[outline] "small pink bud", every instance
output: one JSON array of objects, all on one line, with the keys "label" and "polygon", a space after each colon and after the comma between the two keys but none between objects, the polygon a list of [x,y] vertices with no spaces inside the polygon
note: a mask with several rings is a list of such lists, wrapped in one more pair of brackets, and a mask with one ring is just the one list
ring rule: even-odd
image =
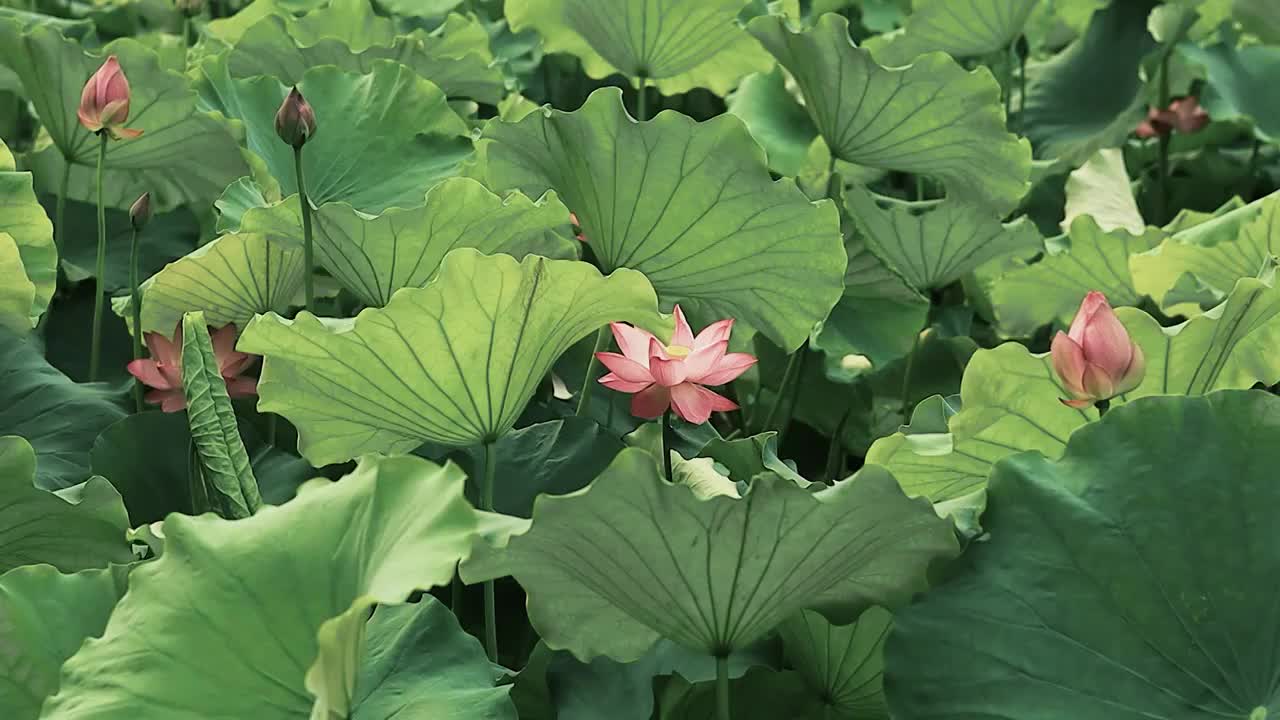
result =
[{"label": "small pink bud", "polygon": [[134,202],[130,208],[130,219],[132,227],[136,230],[142,230],[152,216],[150,197],[150,192],[145,192]]},{"label": "small pink bud", "polygon": [[287,144],[296,149],[301,147],[316,134],[316,121],[313,109],[306,101],[295,85],[282,103],[275,117],[275,128],[280,138]]},{"label": "small pink bud", "polygon": [[123,127],[129,116],[131,93],[129,83],[115,55],[111,55],[85,84],[77,114],[80,123],[88,130],[95,133],[108,132],[115,139],[130,139],[141,135],[142,131]]},{"label": "small pink bud", "polygon": [[1141,349],[1131,338],[1101,292],[1093,291],[1085,297],[1067,333],[1060,332],[1054,337],[1051,348],[1051,358],[1055,371],[1072,398],[1062,400],[1066,405],[1082,407],[1131,391],[1141,383],[1145,372],[1145,360]]}]

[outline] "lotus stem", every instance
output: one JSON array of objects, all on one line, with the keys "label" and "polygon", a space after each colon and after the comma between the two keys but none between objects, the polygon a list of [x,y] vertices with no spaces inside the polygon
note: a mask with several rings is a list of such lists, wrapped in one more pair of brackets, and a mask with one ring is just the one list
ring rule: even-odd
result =
[{"label": "lotus stem", "polygon": [[1006,125],[1008,127],[1013,107],[1012,100],[1014,77],[1014,58],[1016,41],[1009,46],[1002,63],[1004,79],[1003,95]]},{"label": "lotus stem", "polygon": [[1104,416],[1110,409],[1110,399],[1096,401],[1094,406],[1097,410],[1100,418]]},{"label": "lotus stem", "polygon": [[308,312],[316,314],[314,284],[314,254],[310,204],[306,189],[304,172],[302,160],[302,146],[294,147],[296,177],[303,224],[304,242],[304,285],[305,307]]},{"label": "lotus stem", "polygon": [[717,720],[731,720],[730,704],[729,681],[728,655],[716,655],[716,714]]},{"label": "lotus stem", "polygon": [[674,444],[674,434],[671,425],[671,417],[672,413],[669,408],[662,416],[662,427],[660,447],[666,479],[674,482],[671,458],[671,451]]},{"label": "lotus stem", "polygon": [[59,192],[56,200],[55,219],[55,246],[60,249],[65,247],[65,232],[64,227],[66,200],[71,170],[71,161],[64,156],[64,167],[59,186]]},{"label": "lotus stem", "polygon": [[[133,359],[138,360],[142,358],[141,296],[139,274],[140,255],[139,230],[135,227],[132,232],[130,258],[130,286],[131,290],[132,336]],[[133,390],[136,412],[141,413],[145,410],[141,380],[134,378]]]},{"label": "lotus stem", "polygon": [[839,480],[838,475],[842,473],[845,467],[846,455],[842,440],[845,429],[852,412],[852,407],[845,411],[838,423],[832,436],[825,465],[827,479],[833,484]]},{"label": "lotus stem", "polygon": [[598,330],[593,350],[591,354],[579,397],[578,405],[574,414],[579,417],[584,416],[590,404],[591,392],[595,378],[595,373],[598,367],[597,352],[601,352],[607,343],[609,336],[609,326],[603,326]]},{"label": "lotus stem", "polygon": [[105,158],[109,134],[105,131],[101,131],[96,173],[98,241],[96,260],[96,281],[89,374],[89,382],[97,381],[99,373],[101,350],[101,340],[105,287],[106,231],[104,197],[104,175]]},{"label": "lotus stem", "polygon": [[639,122],[648,120],[647,96],[647,78],[642,76],[639,80],[639,85],[637,93],[637,107],[636,118]]},{"label": "lotus stem", "polygon": [[[1017,55],[1019,64],[1019,75],[1020,91],[1018,107],[1019,127],[1024,127],[1023,119],[1025,108],[1027,93],[1026,54],[1022,52],[1017,52],[1017,43],[1015,40],[1015,54]],[[1025,43],[1025,35],[1020,39]]]},{"label": "lotus stem", "polygon": [[802,346],[790,355],[785,369],[782,381],[778,388],[777,393],[766,417],[762,430],[778,429],[779,437],[778,445],[780,449],[782,436],[785,428],[778,428],[775,424],[778,420],[782,408],[788,395],[788,388],[794,384],[798,386],[797,377],[799,373],[801,358],[808,344]]},{"label": "lotus stem", "polygon": [[[484,584],[485,640],[486,653],[491,662],[496,663],[498,659],[495,580],[486,580]],[[484,444],[484,464],[481,489],[481,510],[492,513],[494,505],[494,490],[496,467],[496,453],[494,441],[490,441]]]},{"label": "lotus stem", "polygon": [[[1163,224],[1166,219],[1169,200],[1169,161],[1171,137],[1171,132],[1166,132],[1159,135],[1158,166],[1158,182],[1156,224]],[[1159,69],[1159,107],[1164,110],[1170,105],[1169,57],[1171,53],[1167,50],[1162,57]]]},{"label": "lotus stem", "polygon": [[923,335],[928,326],[926,320],[926,328],[917,333],[913,341],[912,347],[906,358],[901,393],[901,405],[904,422],[909,422],[910,418],[911,408],[909,400],[910,388],[910,384],[914,367],[915,357],[920,346]]}]

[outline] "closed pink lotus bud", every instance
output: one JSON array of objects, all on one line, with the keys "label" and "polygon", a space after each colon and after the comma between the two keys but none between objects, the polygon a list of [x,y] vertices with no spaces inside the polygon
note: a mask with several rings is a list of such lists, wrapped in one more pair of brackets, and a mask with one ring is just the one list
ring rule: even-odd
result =
[{"label": "closed pink lotus bud", "polygon": [[130,219],[132,227],[136,230],[141,230],[147,223],[150,219],[152,215],[150,200],[150,192],[145,192],[130,206]]},{"label": "closed pink lotus bud", "polygon": [[141,135],[143,131],[122,127],[129,117],[130,103],[130,85],[115,56],[111,55],[88,81],[84,87],[77,115],[80,122],[87,130],[96,133],[108,132],[114,139],[131,139]]},{"label": "closed pink lotus bud", "polygon": [[275,128],[280,138],[287,144],[296,149],[301,147],[316,134],[316,121],[313,109],[306,101],[295,85],[282,103],[275,117]]},{"label": "closed pink lotus bud", "polygon": [[1054,368],[1065,388],[1073,397],[1061,401],[1072,407],[1085,407],[1100,401],[1105,401],[1134,389],[1142,382],[1145,371],[1145,361],[1141,348],[1131,340],[1127,330],[1115,314],[1102,293],[1093,290],[1085,297],[1067,333],[1058,332],[1052,342],[1051,355]]}]

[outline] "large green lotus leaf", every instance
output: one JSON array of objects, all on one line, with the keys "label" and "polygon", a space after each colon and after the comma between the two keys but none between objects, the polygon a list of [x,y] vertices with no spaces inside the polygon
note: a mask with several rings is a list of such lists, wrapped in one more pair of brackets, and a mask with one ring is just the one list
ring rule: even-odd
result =
[{"label": "large green lotus leaf", "polygon": [[1038,4],[1037,0],[915,0],[902,33],[894,36],[887,46],[875,51],[877,61],[887,66],[907,65],[920,54],[933,51],[943,51],[954,57],[971,57],[1007,51],[1020,35]]},{"label": "large green lotus leaf", "polygon": [[1117,146],[1131,133],[1145,111],[1140,67],[1144,58],[1157,47],[1147,28],[1148,17],[1159,0],[1127,0],[1113,3],[1095,12],[1085,33],[1066,49],[1046,62],[1027,69],[1030,80],[1023,117],[1025,131],[1034,144],[1038,158],[1063,158],[1074,163],[1083,162],[1099,148]]},{"label": "large green lotus leaf", "polygon": [[811,203],[791,179],[771,180],[762,151],[736,116],[722,116],[700,123],[674,112],[663,112],[649,122],[637,123],[627,115],[619,89],[607,88],[594,92],[577,112],[536,111],[517,123],[489,122],[480,145],[488,185],[492,188],[517,188],[533,198],[554,188],[577,217],[592,250],[605,269],[630,268],[644,272],[665,304],[705,305],[704,317],[734,317],[758,329],[789,350],[801,345],[813,325],[825,317],[840,295],[846,259],[840,241],[837,212],[830,202]]},{"label": "large green lotus leaf", "polygon": [[815,695],[823,699],[838,717],[860,720],[888,720],[889,716],[883,686],[884,646],[892,625],[892,614],[883,608],[872,605],[854,623],[842,626],[833,625],[817,612],[803,611],[779,626],[787,656]]},{"label": "large green lotus leaf", "polygon": [[1274,44],[1280,43],[1280,8],[1268,0],[1235,0],[1232,7],[1233,13],[1236,18],[1247,31],[1260,37],[1265,43]]},{"label": "large green lotus leaf", "polygon": [[1020,250],[1031,256],[1042,245],[1042,240],[1033,223],[1025,219],[1001,225],[999,216],[976,206],[957,200],[923,203],[905,203],[877,198],[863,188],[855,187],[846,192],[846,208],[870,250],[912,286],[921,291],[943,287],[961,278],[985,262]]},{"label": "large green lotus leaf", "polygon": [[367,215],[344,203],[330,203],[319,208],[314,217],[316,258],[319,263],[368,306],[384,307],[399,288],[423,286],[434,275],[445,255],[457,247],[473,247],[487,254],[504,253],[520,259],[531,253],[551,258],[576,259],[580,244],[569,236],[569,212],[551,191],[535,202],[517,192],[498,197],[471,178],[451,178],[428,190],[424,203],[409,209],[392,208],[376,216]]},{"label": "large green lotus leaf", "polygon": [[[354,74],[332,66],[317,66],[304,73],[297,86],[315,111],[317,131],[304,147],[303,164],[309,198],[315,207],[340,199],[361,210],[376,213],[392,206],[408,206],[420,202],[425,189],[452,173],[471,150],[464,122],[450,110],[443,91],[405,66],[391,61],[377,61],[369,74]],[[286,197],[297,193],[294,150],[279,139],[274,127],[274,116],[289,88],[273,77],[230,78],[224,58],[216,56],[199,65],[201,104],[244,123],[248,148],[261,158]],[[301,244],[301,228],[291,235]]]},{"label": "large green lotus leaf", "polygon": [[[937,502],[956,499],[983,487],[991,467],[1001,458],[1030,449],[1051,458],[1059,457],[1072,431],[1098,417],[1095,409],[1070,409],[1058,401],[1068,394],[1061,388],[1048,355],[1033,355],[1021,345],[1008,343],[992,350],[979,350],[967,365],[961,388],[962,410],[949,419],[948,432],[898,433],[874,442],[865,462],[888,467],[909,495],[924,495]],[[1280,340],[1280,291],[1255,278],[1240,280],[1224,304],[1178,326],[1163,329],[1152,317],[1134,308],[1118,308],[1117,314],[1146,357],[1146,377],[1139,387],[1112,402],[1117,405],[1146,395],[1202,395],[1216,390],[1248,388],[1259,382],[1267,386],[1280,381],[1280,360],[1274,350]]]},{"label": "large green lotus leaf", "polygon": [[753,74],[745,78],[737,90],[726,99],[728,112],[739,117],[747,127],[753,137],[766,151],[770,168],[782,175],[794,177],[800,175],[808,163],[809,151],[818,135],[816,127],[804,108],[786,87],[786,77],[780,67],[769,72]]},{"label": "large green lotus leaf", "polygon": [[100,636],[114,607],[126,589],[128,568],[121,566],[63,574],[50,565],[37,564],[17,568],[0,576],[0,645],[6,650],[0,658],[0,707],[5,708],[7,720],[36,720],[45,699],[58,691],[62,664],[76,652],[87,638]]},{"label": "large green lotus leaf", "polygon": [[26,274],[18,246],[9,233],[0,232],[0,276],[5,279],[4,285],[0,287],[0,327],[4,327],[16,333],[26,333],[39,318],[32,319],[31,314],[35,293],[35,287]]},{"label": "large green lotus leaf", "polygon": [[1146,224],[1138,206],[1130,185],[1130,179],[1121,149],[1115,148],[1105,148],[1097,152],[1085,163],[1070,173],[1065,186],[1066,202],[1062,227],[1069,230],[1075,218],[1085,215],[1091,216],[1103,232],[1122,228],[1133,235],[1141,235],[1145,230]]},{"label": "large green lotus leaf", "polygon": [[1276,101],[1273,90],[1268,79],[1280,72],[1280,47],[1261,45],[1237,46],[1235,31],[1226,31],[1219,42],[1207,46],[1185,43],[1179,45],[1178,50],[1182,57],[1193,63],[1203,66],[1208,76],[1208,82],[1200,100],[1214,120],[1246,119],[1253,123],[1256,134],[1265,142],[1280,141],[1280,102]]},{"label": "large green lotus leaf", "polygon": [[999,214],[1011,210],[1029,187],[1031,151],[1029,144],[1006,130],[999,85],[985,67],[968,73],[948,55],[934,52],[920,57],[909,67],[889,69],[876,63],[867,50],[854,46],[848,36],[848,22],[842,15],[828,14],[819,18],[811,29],[793,33],[784,17],[768,16],[753,19],[748,28],[795,78],[812,118],[834,155],[842,160],[868,166],[935,176],[945,183],[950,196],[990,206]]},{"label": "large green lotus leaf", "polygon": [[1008,272],[991,283],[990,296],[1001,331],[1010,336],[1030,336],[1037,328],[1055,321],[1065,325],[1069,323],[1084,296],[1092,290],[1102,291],[1113,306],[1137,305],[1141,299],[1129,270],[1129,256],[1155,248],[1166,236],[1157,228],[1148,228],[1141,234],[1135,235],[1122,228],[1104,232],[1092,216],[1080,216],[1072,223],[1068,235],[1049,243],[1048,253],[1037,262]]},{"label": "large green lotus leaf", "polygon": [[163,212],[185,203],[201,203],[217,196],[228,183],[248,172],[234,133],[219,116],[198,110],[195,94],[182,74],[163,67],[158,54],[132,38],[117,40],[97,54],[88,54],[77,41],[65,37],[49,26],[35,26],[23,32],[16,23],[0,20],[0,63],[7,62],[21,77],[27,95],[53,143],[31,155],[29,165],[39,180],[41,192],[56,193],[67,163],[71,162],[67,196],[73,199],[96,203],[96,168],[99,139],[79,124],[76,113],[83,85],[109,55],[116,54],[132,88],[131,113],[126,126],[144,130],[143,136],[133,140],[108,142],[103,201],[112,208],[127,208],[144,192],[151,192],[153,211]]},{"label": "large green lotus leaf", "polygon": [[367,452],[407,452],[427,441],[462,446],[494,441],[510,430],[557,357],[571,345],[612,320],[658,329],[661,325],[652,288],[639,273],[622,269],[605,278],[590,264],[530,256],[521,263],[506,255],[485,256],[468,247],[448,254],[434,280],[422,288],[403,288],[384,309],[365,309],[356,319],[324,322],[305,312],[292,322],[271,314],[257,317],[244,332],[238,349],[266,356],[259,386],[260,409],[282,414],[298,428],[300,452],[316,466],[350,459]]},{"label": "large green lotus leaf", "polygon": [[[764,668],[753,668],[742,678],[729,683],[729,706],[732,718],[739,720],[775,720],[780,717],[789,720],[833,720],[837,717],[827,705],[814,696],[798,672],[792,671],[775,671]],[[677,674],[658,691],[658,720],[720,720],[715,682],[690,683]]]},{"label": "large green lotus leaf", "polygon": [[1269,522],[1280,509],[1280,489],[1271,470],[1280,459],[1280,448],[1271,440],[1280,428],[1280,400],[1261,392],[1235,391],[1194,398],[1152,398],[1115,410],[1096,425],[1074,434],[1060,461],[1023,453],[994,468],[984,521],[988,539],[968,548],[953,578],[898,614],[886,650],[886,685],[895,718],[1035,718],[1046,720],[1170,718],[1262,720],[1280,707],[1274,680],[1280,668],[1274,645],[1280,621],[1271,591],[1280,561]]},{"label": "large green lotus leaf", "polygon": [[125,412],[111,401],[111,393],[102,385],[78,385],[47,363],[36,343],[0,328],[0,435],[20,435],[34,447],[37,456],[36,485],[48,489],[65,488],[84,481],[90,474],[89,451],[94,439],[106,427],[125,416]]},{"label": "large green lotus leaf", "polygon": [[[387,19],[374,15],[368,0],[343,1],[317,10],[298,20],[287,14],[267,16],[244,32],[228,55],[227,61],[231,74],[236,77],[271,75],[290,85],[300,80],[308,69],[320,65],[334,65],[346,71],[362,74],[370,72],[377,60],[393,60],[409,67],[438,86],[450,97],[468,98],[496,105],[504,93],[504,81],[490,50],[488,33],[476,19],[451,14],[442,25],[430,33],[420,30],[396,37]],[[379,23],[378,27],[366,29],[368,22]]]},{"label": "large green lotus leaf", "polygon": [[[266,236],[253,233],[230,233],[222,236],[169,265],[142,283],[142,328],[144,332],[157,332],[170,338],[185,312],[202,311],[209,325],[220,327],[232,322],[242,328],[258,313],[287,311],[302,286],[305,273],[303,250],[267,240]],[[113,300],[113,310],[128,321],[132,318],[132,299],[126,295]]]},{"label": "large green lotus leaf", "polygon": [[533,29],[542,37],[545,52],[566,52],[579,57],[587,74],[598,79],[618,72],[634,80],[646,79],[667,96],[702,86],[723,97],[746,75],[770,69],[769,57],[736,20],[746,4],[743,0],[508,0],[503,9],[513,31]]},{"label": "large green lotus leaf", "polygon": [[467,552],[477,517],[463,496],[464,475],[454,466],[441,467],[415,457],[369,457],[338,483],[315,479],[301,488],[298,497],[281,507],[265,507],[253,517],[230,522],[210,514],[194,517],[172,514],[164,521],[165,552],[158,560],[137,567],[130,576],[130,590],[111,616],[102,639],[90,641],[64,665],[61,690],[46,703],[41,717],[49,720],[138,718],[162,707],[169,718],[252,717],[268,720],[291,718],[366,717],[385,720],[392,715],[373,712],[396,683],[377,683],[371,695],[363,698],[354,690],[362,670],[385,678],[386,658],[361,663],[365,634],[385,638],[385,633],[365,630],[366,619],[374,605],[400,605],[415,591],[448,582],[457,561]]},{"label": "large green lotus leaf", "polygon": [[1259,211],[1245,224],[1223,229],[1221,240],[1208,245],[1194,241],[1206,239],[1187,233],[1174,235],[1152,251],[1132,257],[1130,263],[1136,288],[1160,302],[1163,308],[1189,315],[1199,312],[1199,307],[1170,302],[1170,292],[1184,273],[1191,273],[1200,282],[1222,295],[1230,291],[1240,278],[1258,276],[1267,270],[1274,256],[1280,253],[1280,194],[1271,194],[1252,209]]},{"label": "large green lotus leaf", "polygon": [[428,594],[415,604],[377,607],[369,621],[366,641],[368,648],[356,685],[355,709],[351,720],[392,720],[396,718],[438,718],[442,720],[517,720],[516,708],[509,698],[510,685],[494,688],[491,666],[478,640],[464,632],[453,612]]},{"label": "large green lotus leaf", "polygon": [[640,657],[662,637],[715,656],[748,646],[802,608],[815,608],[835,618],[853,619],[868,605],[901,601],[922,588],[929,563],[957,552],[951,525],[939,519],[926,504],[907,500],[888,473],[871,474],[814,495],[771,473],[757,477],[741,500],[724,494],[702,499],[687,487],[665,481],[652,454],[629,447],[587,488],[572,495],[542,498],[536,503],[530,530],[510,538],[506,552],[510,570],[527,593],[530,621],[550,648],[568,650],[583,661],[602,654],[626,662]]},{"label": "large green lotus leaf", "polygon": [[[0,246],[4,247],[6,270],[0,276],[6,278],[5,287],[0,292],[6,296],[6,307],[13,310],[3,314],[11,319],[6,325],[15,329],[29,330],[42,316],[52,297],[56,286],[58,254],[54,241],[52,224],[37,200],[33,188],[32,173],[15,171],[14,157],[0,140],[0,234],[9,236],[7,240],[0,240]],[[8,277],[19,277],[12,269],[16,265],[30,284],[29,288],[19,281],[7,282]],[[18,318],[26,322],[25,328],[19,328]]]},{"label": "large green lotus leaf", "polygon": [[95,477],[83,485],[64,492],[68,498],[35,487],[36,453],[22,437],[4,436],[0,438],[0,573],[19,566],[43,563],[52,565],[65,573],[132,561],[133,555],[124,535],[129,528],[128,517],[119,494],[103,478]]}]

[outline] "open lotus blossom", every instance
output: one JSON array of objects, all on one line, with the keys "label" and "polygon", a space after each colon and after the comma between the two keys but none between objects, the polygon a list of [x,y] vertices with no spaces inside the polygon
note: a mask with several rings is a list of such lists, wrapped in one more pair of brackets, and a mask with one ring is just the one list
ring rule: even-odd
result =
[{"label": "open lotus blossom", "polygon": [[1174,131],[1181,133],[1194,133],[1203,128],[1210,120],[1207,110],[1200,106],[1196,97],[1189,96],[1173,100],[1167,109],[1150,108],[1146,119],[1137,126],[1135,132],[1139,138],[1149,138],[1167,135]]},{"label": "open lotus blossom", "polygon": [[[172,341],[157,333],[145,332],[145,338],[151,357],[132,361],[127,367],[128,371],[141,382],[152,389],[144,398],[148,403],[159,404],[164,412],[178,412],[186,407],[181,370],[182,327],[180,322]],[[211,333],[212,345],[219,369],[231,398],[253,396],[257,391],[257,379],[240,376],[252,365],[256,356],[234,350],[237,329],[234,324],[229,324]]]},{"label": "open lotus blossom", "polygon": [[1093,291],[1085,297],[1067,333],[1058,332],[1051,344],[1051,358],[1055,371],[1073,397],[1061,401],[1070,407],[1083,407],[1106,400],[1134,389],[1142,382],[1145,370],[1145,360],[1141,349],[1131,338],[1101,292]]},{"label": "open lotus blossom", "polygon": [[106,132],[116,140],[135,138],[143,134],[142,130],[123,127],[129,116],[131,95],[129,83],[116,57],[112,54],[85,84],[77,113],[78,118],[83,127],[94,133]]},{"label": "open lotus blossom", "polygon": [[659,418],[670,408],[684,420],[697,424],[706,422],[713,411],[729,411],[737,408],[736,403],[704,387],[724,384],[738,377],[756,362],[756,357],[745,353],[727,353],[728,342],[734,321],[728,318],[709,325],[695,337],[680,307],[674,307],[675,331],[670,344],[663,343],[651,333],[624,323],[610,323],[612,333],[622,353],[600,352],[595,355],[611,372],[598,380],[606,387],[633,395],[631,409],[634,415],[648,419]]}]

